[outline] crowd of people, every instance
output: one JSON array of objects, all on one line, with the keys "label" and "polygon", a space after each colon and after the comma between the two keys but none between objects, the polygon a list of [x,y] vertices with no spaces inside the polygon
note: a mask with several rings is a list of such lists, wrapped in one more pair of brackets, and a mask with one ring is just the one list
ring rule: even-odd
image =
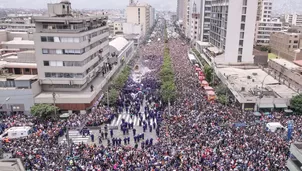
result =
[{"label": "crowd of people", "polygon": [[[273,116],[262,116],[260,124],[255,122],[256,117],[249,112],[242,112],[235,104],[223,105],[219,103],[208,101],[196,75],[194,66],[189,62],[188,55],[189,45],[180,39],[170,39],[167,45],[169,47],[173,65],[177,90],[177,97],[171,106],[170,113],[161,102],[159,88],[160,84],[158,76],[163,58],[165,41],[151,43],[141,48],[140,59],[143,66],[148,67],[151,71],[144,75],[141,83],[136,83],[130,77],[121,93],[117,107],[138,114],[141,101],[145,100],[150,109],[146,113],[152,112],[160,121],[156,127],[158,138],[157,143],[140,148],[123,145],[106,146],[102,145],[76,144],[69,146],[65,144],[58,144],[58,137],[63,136],[67,126],[74,127],[82,126],[88,123],[98,125],[104,121],[106,115],[115,113],[112,111],[106,111],[104,107],[86,115],[71,116],[67,121],[42,121],[25,118],[21,116],[7,117],[4,121],[3,129],[16,125],[20,125],[32,122],[34,133],[27,138],[11,140],[3,144],[4,151],[12,153],[14,157],[18,157],[22,159],[27,170],[46,170],[51,171],[72,170],[76,171],[87,170],[99,171],[108,170],[184,170],[209,171],[239,170],[257,171],[286,170],[286,161],[289,155],[289,146],[291,142],[300,139],[301,118],[297,116],[282,116],[277,118]],[[295,124],[292,140],[287,141],[285,131],[280,131],[273,133],[266,130],[263,126],[263,122],[277,121],[285,125],[288,120],[293,120]],[[233,124],[240,122],[246,123],[245,127],[237,127]],[[137,93],[142,90],[143,94],[133,98],[130,93]],[[84,117],[88,117],[88,122],[84,122]]]}]

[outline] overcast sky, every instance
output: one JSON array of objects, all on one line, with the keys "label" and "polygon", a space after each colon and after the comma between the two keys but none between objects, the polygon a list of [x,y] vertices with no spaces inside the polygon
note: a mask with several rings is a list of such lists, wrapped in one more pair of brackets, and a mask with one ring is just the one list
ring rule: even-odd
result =
[{"label": "overcast sky", "polygon": [[[92,9],[124,9],[128,3],[130,1],[128,0],[70,0],[72,3],[72,7],[75,9],[91,8]],[[0,0],[0,7],[9,8],[42,8],[46,8],[46,4],[50,2],[60,2],[60,0]],[[302,0],[274,0],[274,9],[280,12],[293,12],[298,11],[302,12],[301,10],[302,8]],[[139,0],[142,2],[146,2],[153,6],[157,9],[162,10],[171,10],[175,11],[176,9],[177,0]],[[195,1],[199,1],[201,0],[197,0]]]}]

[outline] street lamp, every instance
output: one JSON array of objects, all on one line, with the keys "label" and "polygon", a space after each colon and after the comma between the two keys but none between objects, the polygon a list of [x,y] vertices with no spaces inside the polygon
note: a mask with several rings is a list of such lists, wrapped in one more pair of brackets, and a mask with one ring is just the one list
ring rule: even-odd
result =
[{"label": "street lamp", "polygon": [[269,76],[271,75],[267,74],[264,78],[261,84],[261,92],[258,96],[259,101],[258,108],[258,112],[259,110],[259,106],[261,103],[261,99],[263,96],[263,88],[265,87],[263,87],[265,79]]}]

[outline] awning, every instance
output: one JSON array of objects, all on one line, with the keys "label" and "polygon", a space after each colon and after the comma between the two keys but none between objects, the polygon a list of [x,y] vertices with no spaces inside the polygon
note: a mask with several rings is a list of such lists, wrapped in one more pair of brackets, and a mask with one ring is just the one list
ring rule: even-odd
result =
[{"label": "awning", "polygon": [[274,104],[259,104],[258,107],[261,108],[274,108]]},{"label": "awning", "polygon": [[257,112],[252,113],[256,116],[261,116],[261,113]]},{"label": "awning", "polygon": [[284,103],[278,103],[280,104],[275,104],[275,108],[287,108],[288,106]]}]

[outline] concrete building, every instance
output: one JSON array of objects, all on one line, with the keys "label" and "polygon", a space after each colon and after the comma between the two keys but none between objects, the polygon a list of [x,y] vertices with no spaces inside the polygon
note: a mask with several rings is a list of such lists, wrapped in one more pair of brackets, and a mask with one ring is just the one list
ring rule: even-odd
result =
[{"label": "concrete building", "polygon": [[300,42],[301,34],[299,33],[291,33],[283,31],[284,32],[273,32],[270,37],[270,45],[272,53],[278,54],[279,57],[292,61],[300,60],[302,59],[301,46],[299,42]]},{"label": "concrete building", "polygon": [[269,22],[271,21],[272,9],[273,5],[272,0],[258,0],[258,6],[257,17],[257,21],[265,22]]},{"label": "concrete building", "polygon": [[134,3],[132,2],[126,9],[127,19],[127,23],[138,24],[142,25],[143,29],[143,35],[147,34],[150,28],[150,19],[152,19],[150,16],[150,11],[152,7],[149,4],[145,3],[137,2],[139,3]]},{"label": "concrete building", "polygon": [[137,34],[142,35],[143,31],[143,29],[142,25],[138,24],[128,23],[123,23],[123,33],[126,34]]},{"label": "concrete building", "polygon": [[198,41],[200,36],[199,32],[200,22],[200,15],[197,10],[197,6],[195,2],[193,4],[193,14],[192,12],[191,17],[190,32],[191,32],[190,35],[191,40],[193,45],[196,46],[196,41]]},{"label": "concrete building", "polygon": [[183,0],[177,0],[177,20],[183,20],[184,15],[184,11]]},{"label": "concrete building", "polygon": [[28,40],[22,40],[22,38],[17,37],[13,39],[13,40],[5,42],[2,42],[1,45],[3,49],[19,49],[20,51],[33,50],[35,49],[34,45],[34,41]]},{"label": "concrete building", "polygon": [[[112,70],[113,66],[106,60],[110,57],[109,48],[109,42],[108,38],[109,34],[109,30],[107,24],[108,17],[104,15],[100,16],[93,16],[87,17],[77,16],[73,16],[70,9],[71,3],[69,2],[63,1],[60,3],[48,4],[48,16],[34,17],[34,20],[36,24],[35,43],[35,50],[38,69],[39,82],[41,85],[43,92],[34,99],[36,103],[53,103],[53,97],[48,97],[46,93],[54,91],[59,92],[68,92],[72,94],[76,94],[81,91],[82,92],[89,86],[93,93],[87,93],[86,97],[80,100],[77,98],[64,99],[63,95],[57,98],[58,107],[62,109],[70,109],[80,103],[75,109],[79,110],[83,110],[90,106],[97,97],[101,88],[101,87],[94,88],[93,81],[98,78],[99,73],[107,74]],[[39,99],[44,96],[43,100]]]},{"label": "concrete building", "polygon": [[154,26],[156,17],[155,16],[155,12],[156,14],[155,9],[156,8],[150,7],[150,28],[152,28]]},{"label": "concrete building", "polygon": [[[41,91],[37,75],[19,75],[5,74],[1,74],[0,77],[0,100],[2,103],[2,105],[0,109],[0,113],[13,113],[21,112],[26,114],[30,114],[30,109],[34,104],[34,97],[40,93]],[[0,66],[1,68],[1,63]]]},{"label": "concrete building", "polygon": [[14,159],[12,158],[10,159],[1,159],[0,162],[0,167],[2,171],[26,171],[21,160],[22,159],[14,158]]},{"label": "concrete building", "polygon": [[115,21],[113,25],[114,25],[114,33],[113,31],[114,35],[119,34],[123,34],[123,22],[121,22]]},{"label": "concrete building", "polygon": [[267,21],[269,22],[261,21],[257,21],[256,24],[256,28],[254,41],[254,45],[265,46],[269,46],[270,42],[270,35],[274,32],[278,32],[282,30],[282,22],[277,21],[279,22]]},{"label": "concrete building", "polygon": [[132,55],[135,48],[134,47],[134,42],[132,41],[128,41],[124,38],[122,37],[118,37],[109,42],[110,54],[113,57],[109,59],[111,63],[118,62],[118,60],[123,60],[128,58]]},{"label": "concrete building", "polygon": [[212,0],[201,0],[200,19],[200,27],[199,25],[200,33],[200,38],[199,40],[203,42],[209,42],[210,38],[210,30],[211,14],[211,10],[212,6],[211,4]]},{"label": "concrete building", "polygon": [[291,26],[302,26],[302,15],[300,14],[286,14],[285,17],[285,23],[287,23]]},{"label": "concrete building", "polygon": [[290,149],[290,154],[286,164],[287,168],[291,171],[300,171],[302,166],[302,143],[300,142],[293,142],[292,144],[291,142]]},{"label": "concrete building", "polygon": [[291,88],[298,92],[302,92],[302,67],[299,66],[295,64],[284,59],[270,59],[268,63],[268,68],[272,71],[271,74],[274,78],[278,79],[282,84],[286,85]]},{"label": "concrete building", "polygon": [[255,28],[257,11],[257,1],[245,0],[212,0],[212,10],[210,36],[210,43],[216,47],[223,53],[222,59],[227,63],[248,62],[253,62],[253,48]]},{"label": "concrete building", "polygon": [[236,103],[242,106],[242,110],[250,110],[254,111],[263,110],[272,110],[275,108],[282,109],[286,109],[289,105],[290,99],[294,96],[298,94],[294,91],[285,85],[279,84],[279,81],[271,76],[266,72],[260,69],[245,69],[230,67],[225,68],[216,68],[215,72],[219,78],[230,90],[236,99]]},{"label": "concrete building", "polygon": [[256,28],[254,40],[254,45],[259,46],[269,46],[270,36],[271,33],[274,32],[278,32],[282,30],[282,22],[279,21],[281,20],[273,20],[271,15],[272,13],[272,7],[273,5],[272,0],[258,0],[257,20],[256,24]]}]

